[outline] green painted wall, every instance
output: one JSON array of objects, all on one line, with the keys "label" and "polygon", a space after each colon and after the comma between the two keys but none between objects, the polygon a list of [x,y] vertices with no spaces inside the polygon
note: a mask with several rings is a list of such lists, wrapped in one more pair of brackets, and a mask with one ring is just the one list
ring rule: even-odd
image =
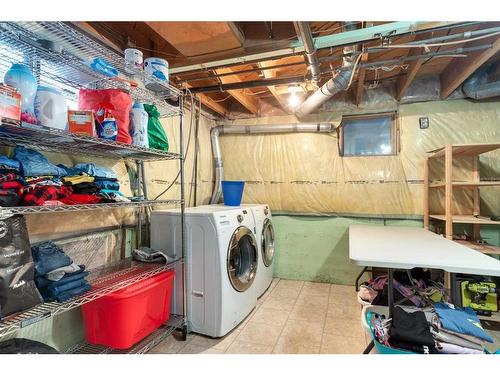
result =
[{"label": "green painted wall", "polygon": [[[357,276],[363,267],[352,265],[349,260],[348,233],[348,225],[353,224],[365,224],[422,227],[422,220],[368,219],[364,219],[337,217],[279,216],[274,215],[273,220],[277,242],[276,247],[274,276],[280,278],[353,285]],[[500,230],[492,228],[482,228],[481,233],[482,237],[492,244],[500,245]],[[457,228],[457,233],[464,229]]]}]

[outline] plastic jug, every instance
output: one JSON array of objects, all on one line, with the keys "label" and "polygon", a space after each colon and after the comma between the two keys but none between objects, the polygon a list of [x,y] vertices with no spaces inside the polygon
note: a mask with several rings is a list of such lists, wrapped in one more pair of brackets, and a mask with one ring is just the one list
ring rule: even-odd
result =
[{"label": "plastic jug", "polygon": [[132,140],[132,144],[136,146],[149,148],[148,135],[148,114],[145,110],[143,104],[135,102],[130,113],[131,134]]},{"label": "plastic jug", "polygon": [[[164,59],[153,57],[144,59],[144,70],[145,72],[144,83],[147,88],[153,91],[159,92],[165,90],[165,87],[168,87],[169,77],[168,69],[169,67],[168,62]],[[159,81],[163,81],[165,83],[159,83]]]},{"label": "plastic jug", "polygon": [[67,104],[65,99],[61,92],[55,88],[44,86],[39,86],[36,94],[34,107],[38,125],[41,125],[67,131],[68,128],[67,119]]},{"label": "plastic jug", "polygon": [[13,64],[9,70],[6,73],[4,77],[4,82],[8,85],[17,89],[21,95],[21,108],[22,106],[21,120],[33,124],[37,123],[34,110],[34,100],[37,89],[37,84],[36,79],[27,65],[21,64]]}]

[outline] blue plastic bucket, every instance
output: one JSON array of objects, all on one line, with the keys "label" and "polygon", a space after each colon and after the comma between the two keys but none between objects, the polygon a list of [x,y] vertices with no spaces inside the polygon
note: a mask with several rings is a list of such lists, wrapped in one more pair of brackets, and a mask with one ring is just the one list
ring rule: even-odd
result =
[{"label": "blue plastic bucket", "polygon": [[244,187],[244,181],[222,181],[222,185],[223,197],[224,205],[231,206],[240,206],[242,198]]}]

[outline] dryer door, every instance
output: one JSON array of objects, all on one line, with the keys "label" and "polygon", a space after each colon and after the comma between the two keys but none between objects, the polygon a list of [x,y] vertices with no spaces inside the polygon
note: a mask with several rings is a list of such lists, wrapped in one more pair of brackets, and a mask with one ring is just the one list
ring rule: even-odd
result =
[{"label": "dryer door", "polygon": [[274,229],[272,223],[270,219],[266,218],[263,225],[262,236],[262,241],[261,245],[263,262],[266,267],[269,267],[272,263],[274,254],[275,246],[275,236]]},{"label": "dryer door", "polygon": [[250,229],[241,225],[234,232],[230,241],[229,246],[227,260],[227,266],[229,279],[233,288],[239,292],[244,292],[251,286],[255,278],[258,261],[258,256],[257,243],[254,235]]}]

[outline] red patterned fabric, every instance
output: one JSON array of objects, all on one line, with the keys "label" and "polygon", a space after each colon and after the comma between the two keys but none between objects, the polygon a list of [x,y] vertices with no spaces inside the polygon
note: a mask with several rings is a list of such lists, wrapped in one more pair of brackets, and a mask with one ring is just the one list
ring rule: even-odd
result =
[{"label": "red patterned fabric", "polygon": [[72,194],[67,197],[67,198],[62,199],[58,199],[62,202],[69,205],[88,204],[93,204],[101,202],[101,198],[95,195],[81,194]]},{"label": "red patterned fabric", "polygon": [[42,205],[45,201],[50,200],[61,200],[68,197],[72,193],[72,189],[68,187],[64,186],[40,185],[26,192],[22,198],[25,205],[33,205],[38,206]]}]

